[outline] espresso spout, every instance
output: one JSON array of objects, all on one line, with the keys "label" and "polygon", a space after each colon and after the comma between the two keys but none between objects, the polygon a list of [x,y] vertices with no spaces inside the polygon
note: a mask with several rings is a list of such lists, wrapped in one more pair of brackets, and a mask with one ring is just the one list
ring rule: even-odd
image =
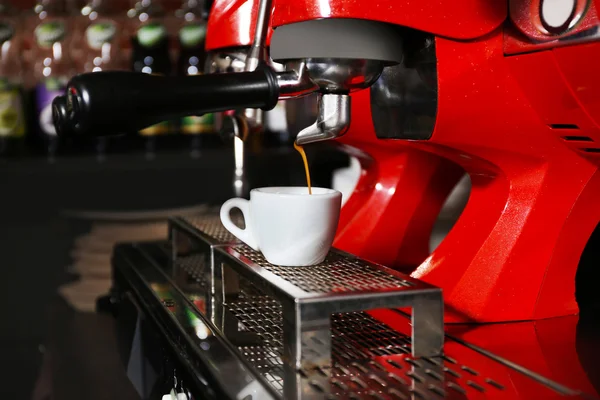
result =
[{"label": "espresso spout", "polygon": [[55,99],[53,105],[53,118],[58,134],[62,136],[78,135],[91,136],[106,136],[134,132],[165,120],[187,116],[224,111],[233,109],[254,108],[269,110],[276,106],[279,95],[279,89],[276,73],[268,67],[262,67],[254,71],[248,72],[178,77],[167,77],[129,72],[100,72],[78,75],[69,82],[65,96],[60,96]]}]

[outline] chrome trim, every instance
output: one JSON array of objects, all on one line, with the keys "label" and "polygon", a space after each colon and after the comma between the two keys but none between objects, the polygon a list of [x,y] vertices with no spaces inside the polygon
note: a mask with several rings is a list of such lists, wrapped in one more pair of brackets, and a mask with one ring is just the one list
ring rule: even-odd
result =
[{"label": "chrome trim", "polygon": [[351,119],[351,99],[349,95],[323,94],[318,98],[318,107],[319,113],[317,119],[314,124],[302,130],[297,136],[296,143],[300,145],[337,138],[345,134],[349,128]]},{"label": "chrome trim", "polygon": [[269,63],[269,58],[266,51],[266,39],[267,37],[272,7],[272,0],[260,0],[259,5],[255,27],[254,38],[246,59],[246,63],[244,71],[254,71],[261,62]]}]

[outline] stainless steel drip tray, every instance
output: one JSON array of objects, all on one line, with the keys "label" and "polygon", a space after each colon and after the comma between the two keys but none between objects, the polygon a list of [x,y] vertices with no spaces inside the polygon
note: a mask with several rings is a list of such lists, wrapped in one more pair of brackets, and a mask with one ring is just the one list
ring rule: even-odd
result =
[{"label": "stainless steel drip tray", "polygon": [[244,245],[218,247],[214,254],[214,322],[219,326],[224,326],[226,308],[242,294],[242,284],[252,284],[259,293],[270,296],[280,304],[282,313],[283,347],[283,357],[290,366],[301,369],[313,366],[331,366],[331,314],[355,312],[387,307],[412,307],[412,352],[415,357],[441,355],[443,343],[443,305],[440,289],[434,287],[384,267],[370,263],[334,249],[324,262],[315,266],[299,267],[280,267],[268,263],[261,254]]},{"label": "stainless steel drip tray", "polygon": [[[396,310],[382,309],[366,312],[334,313],[330,316],[331,334],[331,365],[291,368],[285,359],[283,338],[284,314],[282,304],[247,281],[241,281],[236,296],[231,296],[223,306],[224,324],[218,329],[210,319],[210,307],[205,301],[209,286],[203,276],[202,257],[191,256],[171,261],[162,242],[119,247],[114,256],[118,291],[132,293],[145,307],[149,317],[159,323],[160,330],[175,347],[170,359],[182,359],[179,369],[185,369],[189,376],[205,376],[199,382],[211,381],[219,385],[224,393],[215,398],[228,399],[261,400],[271,398],[294,399],[412,399],[557,398],[564,395],[578,397],[579,393],[477,350],[467,344],[446,339],[443,357],[413,357],[410,320],[406,315]],[[205,398],[195,393],[193,398]]]},{"label": "stainless steel drip tray", "polygon": [[[161,268],[175,288],[190,301],[209,326],[232,348],[239,358],[257,377],[258,381],[287,400],[332,398],[347,399],[486,398],[519,398],[523,387],[540,398],[551,398],[561,395],[577,396],[579,393],[489,357],[466,345],[449,339],[444,343],[441,290],[397,272],[336,250],[321,264],[310,267],[281,267],[270,264],[257,252],[233,240],[222,227],[214,214],[189,220],[175,219],[171,221],[172,239],[173,258]],[[412,307],[412,315],[397,311],[397,307]],[[222,376],[224,383],[234,377]],[[212,360],[218,368],[219,360]]]}]

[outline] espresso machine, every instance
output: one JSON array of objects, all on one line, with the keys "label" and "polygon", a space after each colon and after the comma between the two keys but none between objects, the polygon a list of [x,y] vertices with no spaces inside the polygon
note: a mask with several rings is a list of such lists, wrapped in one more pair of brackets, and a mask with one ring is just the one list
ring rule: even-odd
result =
[{"label": "espresso machine", "polygon": [[[122,244],[113,252],[114,287],[108,299],[123,327],[129,322],[127,370],[138,364],[144,373],[130,375],[142,397],[152,397],[165,388],[184,398],[290,399],[305,398],[395,399],[412,398],[597,398],[599,392],[575,339],[578,310],[596,302],[592,286],[596,274],[600,187],[598,168],[600,112],[594,68],[599,57],[597,4],[587,0],[434,1],[406,2],[387,0],[372,3],[337,0],[215,1],[209,21],[206,47],[210,53],[206,75],[181,78],[114,72],[80,75],[70,82],[65,96],[54,101],[56,130],[63,135],[105,135],[136,130],[166,118],[230,110],[223,125],[242,142],[280,100],[297,99],[317,106],[312,121],[296,135],[300,146],[331,139],[360,160],[363,171],[355,190],[343,208],[333,251],[323,264],[312,267],[277,267],[224,230],[216,214],[171,220],[168,242]],[[450,232],[432,253],[428,247],[432,226],[448,194],[466,172],[472,184],[468,204]],[[527,344],[510,353],[516,338]]]}]

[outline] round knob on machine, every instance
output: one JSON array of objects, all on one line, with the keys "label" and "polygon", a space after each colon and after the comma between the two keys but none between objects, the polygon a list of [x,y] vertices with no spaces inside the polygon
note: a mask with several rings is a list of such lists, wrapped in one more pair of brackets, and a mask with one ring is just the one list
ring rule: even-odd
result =
[{"label": "round knob on machine", "polygon": [[539,8],[540,19],[543,26],[549,33],[556,34],[562,33],[573,27],[572,24],[576,14],[578,0],[540,0],[540,10]]}]

